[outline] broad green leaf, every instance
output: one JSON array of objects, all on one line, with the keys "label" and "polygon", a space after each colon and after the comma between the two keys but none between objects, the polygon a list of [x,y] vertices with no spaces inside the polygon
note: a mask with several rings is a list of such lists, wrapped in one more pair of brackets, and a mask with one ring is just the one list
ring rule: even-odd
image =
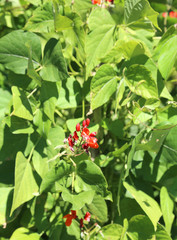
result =
[{"label": "broad green leaf", "polygon": [[45,137],[46,139],[51,126],[51,121],[41,109],[37,109],[34,117],[33,120],[34,126],[35,124],[38,128],[37,131],[40,135]]},{"label": "broad green leaf", "polygon": [[33,13],[32,17],[29,18],[24,28],[25,30],[35,32],[43,33],[54,32],[54,16],[52,4],[52,3],[47,2],[49,3],[44,4],[44,5],[39,7],[33,11]]},{"label": "broad green leaf", "polygon": [[89,27],[91,31],[87,36],[86,41],[86,56],[87,68],[86,70],[87,74],[87,78],[91,73],[92,69],[99,64],[101,57],[102,59],[111,48],[112,48],[113,44],[113,36],[115,25],[115,23],[111,16],[107,10],[102,8],[97,8],[92,11],[92,12],[89,17],[88,22]]},{"label": "broad green leaf", "polygon": [[21,118],[29,120],[33,120],[33,115],[31,107],[27,97],[26,96],[23,90],[20,89],[15,86],[12,87],[13,101],[13,105],[14,109],[13,114],[14,115]]},{"label": "broad green leaf", "polygon": [[162,37],[155,51],[155,54],[154,59],[159,61],[158,62],[159,69],[164,79],[166,79],[168,78],[177,59],[177,29],[173,26],[171,26],[168,30]]},{"label": "broad green leaf", "polygon": [[146,0],[126,0],[125,3],[125,12],[124,17],[125,21],[127,24],[130,23],[137,21],[143,18],[147,18],[152,22],[154,26],[158,28],[157,17],[158,15],[159,14],[152,9],[148,1]]},{"label": "broad green leaf", "polygon": [[163,226],[159,224],[157,226],[157,230],[155,236],[156,236],[156,240],[172,240],[172,239],[169,235],[165,230]]},{"label": "broad green leaf", "polygon": [[56,31],[61,31],[72,28],[74,23],[73,22],[71,19],[65,16],[63,16],[59,14],[58,13],[55,17],[55,27]]},{"label": "broad green leaf", "polygon": [[6,90],[2,90],[4,89],[0,88],[0,119],[2,116],[3,118],[5,114],[9,112],[9,109],[7,108],[10,108],[10,102],[12,98],[12,95]]},{"label": "broad green leaf", "polygon": [[68,76],[66,64],[65,60],[63,56],[61,47],[60,43],[57,39],[51,38],[47,43],[45,46],[44,52],[44,56],[42,62],[42,68],[40,72],[40,74],[43,79],[44,80],[52,82],[56,82],[64,80],[66,80]]},{"label": "broad green leaf", "polygon": [[54,147],[59,146],[57,145],[62,145],[64,141],[65,135],[63,128],[59,126],[56,126],[52,128],[51,127],[48,135],[48,141],[47,139],[48,144],[53,146]]},{"label": "broad green leaf", "polygon": [[89,9],[93,6],[92,2],[89,0],[75,0],[73,6],[73,10],[77,12],[81,17],[85,19],[86,18],[86,14]]},{"label": "broad green leaf", "polygon": [[58,95],[58,87],[56,83],[54,82],[47,82],[43,81],[41,89],[40,98],[44,111],[44,112],[48,117],[50,120],[54,122],[54,116],[55,106],[57,101]]},{"label": "broad green leaf", "polygon": [[68,78],[65,83],[63,80],[62,85],[59,92],[59,97],[56,104],[60,109],[75,108],[80,104],[82,98],[81,93],[81,89],[80,85],[76,79],[72,77]]},{"label": "broad green leaf", "polygon": [[104,199],[99,195],[95,195],[93,200],[91,204],[87,205],[87,208],[90,213],[97,218],[99,222],[103,222],[103,223],[107,221],[108,219],[108,211],[106,203]]},{"label": "broad green leaf", "polygon": [[[163,144],[164,141],[171,129],[170,126],[168,129],[168,126],[161,126],[163,127],[159,127],[159,129],[152,131],[152,133],[149,139],[151,139],[148,142],[140,144],[137,145],[136,150],[140,150],[151,151],[158,153],[160,149]],[[144,140],[143,142],[147,141],[148,140]]]},{"label": "broad green leaf", "polygon": [[140,142],[143,136],[143,132],[140,132],[134,139],[132,143],[132,146],[130,151],[128,155],[127,164],[127,168],[124,176],[124,180],[129,174],[129,172],[132,166],[133,157],[136,151],[136,148],[137,146]]},{"label": "broad green leaf", "polygon": [[32,161],[34,168],[39,175],[42,179],[44,178],[48,171],[48,167],[49,168],[47,161],[49,159],[45,156],[42,155],[44,154],[40,154],[37,150],[34,150],[32,158]]},{"label": "broad green leaf", "polygon": [[35,233],[26,228],[22,227],[20,228],[18,228],[15,230],[10,238],[10,240],[33,240],[31,239],[36,240],[42,240],[39,234],[37,233]]},{"label": "broad green leaf", "polygon": [[123,183],[123,184],[126,189],[128,190],[138,203],[143,210],[147,215],[151,221],[153,225],[155,230],[157,229],[157,223],[162,215],[162,213],[158,204],[155,200],[145,193],[143,191],[135,189],[134,187],[130,185],[126,182]]},{"label": "broad green leaf", "polygon": [[160,203],[163,216],[164,222],[165,222],[166,230],[169,234],[170,236],[172,224],[174,219],[173,208],[174,210],[174,203],[172,199],[170,197],[168,193],[167,188],[163,186],[161,189],[160,194]]},{"label": "broad green leaf", "polygon": [[84,207],[85,204],[91,204],[92,200],[93,202],[93,196],[94,198],[95,191],[91,190],[89,191],[85,191],[78,194],[72,194],[68,191],[64,191],[62,192],[62,196],[63,200],[71,203],[72,205],[72,209],[78,210]]},{"label": "broad green leaf", "polygon": [[91,109],[93,110],[101,106],[107,102],[108,102],[113,93],[116,91],[117,81],[116,73],[113,68],[109,65],[102,65],[99,69],[94,77],[92,78],[91,83]]},{"label": "broad green leaf", "polygon": [[32,60],[32,51],[29,45],[29,53],[28,68],[27,73],[30,78],[34,79],[34,81],[39,85],[37,86],[41,86],[42,79],[39,74],[35,71]]},{"label": "broad green leaf", "polygon": [[26,44],[30,45],[32,50],[32,61],[34,65],[35,68],[39,66],[40,66],[41,56],[41,46],[39,37],[33,33],[27,32],[25,32],[21,30],[16,30],[6,35],[0,39],[0,63],[4,64],[6,68],[11,70],[19,74],[25,74],[27,69],[29,56],[29,52],[28,48]]},{"label": "broad green leaf", "polygon": [[127,69],[125,73],[125,79],[127,84],[132,92],[136,93],[136,94],[141,96],[146,99],[153,98],[157,99],[158,97],[158,91],[156,83],[154,79],[152,78],[151,73],[147,68],[142,65],[140,65],[134,64]]},{"label": "broad green leaf", "polygon": [[[72,21],[72,28],[64,30],[63,33],[65,41],[75,48],[76,54],[76,58],[84,64],[85,64],[85,33],[83,25],[84,25],[80,17],[77,13],[73,12],[66,12],[67,17]],[[70,57],[73,59],[73,58],[71,55]],[[72,53],[73,52],[69,53],[72,54]]]},{"label": "broad green leaf", "polygon": [[76,192],[86,191],[91,190],[95,190],[95,192],[103,196],[103,198],[106,194],[107,183],[105,178],[101,170],[96,164],[89,160],[83,160],[85,161],[80,161],[76,169],[77,170],[76,175],[75,188]]},{"label": "broad green leaf", "polygon": [[81,118],[77,118],[75,119],[70,119],[66,121],[67,126],[70,132],[73,133],[76,129],[76,124],[78,123],[82,124],[82,121],[85,119]]},{"label": "broad green leaf", "polygon": [[119,39],[115,44],[114,46],[107,54],[102,60],[103,60],[103,62],[115,63],[119,63],[122,59],[127,59],[127,60],[136,56],[146,53],[146,50],[142,42],[138,40],[130,39],[125,40],[121,39]]},{"label": "broad green leaf", "polygon": [[29,162],[24,156],[22,152],[18,152],[16,157],[15,174],[15,187],[14,191],[13,202],[12,206],[11,213],[12,214],[14,210],[24,203],[30,200],[36,195],[38,195],[38,186],[33,175],[32,168]]},{"label": "broad green leaf", "polygon": [[127,235],[133,240],[154,240],[154,234],[155,234],[153,225],[147,216],[140,215],[136,215],[130,219],[129,224]]},{"label": "broad green leaf", "polygon": [[68,175],[73,172],[73,167],[69,164],[68,164],[64,161],[60,160],[60,161],[57,166],[53,166],[48,172],[43,179],[40,188],[40,193],[44,192],[45,191],[50,189],[55,183],[57,181]]},{"label": "broad green leaf", "polygon": [[12,187],[0,187],[0,200],[1,204],[0,209],[0,223],[1,225],[5,224],[7,220],[6,218],[8,203],[9,192],[10,193],[12,189]]},{"label": "broad green leaf", "polygon": [[10,119],[11,123],[9,124],[11,124],[10,128],[13,134],[29,134],[34,132],[34,130],[32,126],[31,126],[27,120],[14,116],[13,115]]},{"label": "broad green leaf", "polygon": [[[103,227],[102,226],[101,233],[98,234],[98,239],[106,239],[117,240],[121,240],[122,233],[123,231],[123,227],[121,225],[117,224],[113,223],[115,224],[109,224]],[[126,240],[126,238],[123,239]]]}]

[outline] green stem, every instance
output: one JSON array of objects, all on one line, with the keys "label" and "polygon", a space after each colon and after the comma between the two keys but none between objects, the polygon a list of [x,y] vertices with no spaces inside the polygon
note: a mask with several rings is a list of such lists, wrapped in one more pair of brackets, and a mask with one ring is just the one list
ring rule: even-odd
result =
[{"label": "green stem", "polygon": [[28,158],[28,162],[30,162],[31,158],[35,148],[41,139],[41,137],[40,137],[35,144],[32,149]]}]

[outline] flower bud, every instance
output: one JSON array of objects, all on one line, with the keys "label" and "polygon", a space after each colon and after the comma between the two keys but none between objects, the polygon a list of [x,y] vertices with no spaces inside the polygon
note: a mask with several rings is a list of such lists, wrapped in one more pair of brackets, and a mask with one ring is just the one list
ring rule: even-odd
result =
[{"label": "flower bud", "polygon": [[90,119],[88,117],[86,120],[86,124],[88,127],[90,123]]},{"label": "flower bud", "polygon": [[84,128],[86,125],[86,121],[84,119],[82,125]]},{"label": "flower bud", "polygon": [[76,131],[78,131],[79,133],[80,129],[80,125],[79,122],[76,126]]}]

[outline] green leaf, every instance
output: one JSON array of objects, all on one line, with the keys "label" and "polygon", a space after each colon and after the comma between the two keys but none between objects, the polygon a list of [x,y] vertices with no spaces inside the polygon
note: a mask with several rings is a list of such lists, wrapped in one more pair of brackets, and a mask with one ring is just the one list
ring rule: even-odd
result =
[{"label": "green leaf", "polygon": [[[169,127],[168,129],[168,125],[166,125],[164,126],[159,127],[159,129],[152,131],[152,133],[150,137],[149,138],[150,140],[146,143],[138,144],[136,148],[136,150],[143,150],[150,151],[158,153],[160,149],[163,144],[164,141],[171,129],[169,125]],[[146,141],[148,140],[144,140],[144,142]]]},{"label": "green leaf", "polygon": [[61,31],[72,28],[74,23],[73,22],[71,19],[65,16],[63,16],[59,14],[58,13],[55,17],[55,27],[56,31]]},{"label": "green leaf", "polygon": [[74,119],[70,119],[66,121],[67,126],[70,132],[73,133],[76,129],[76,124],[79,123],[81,124],[84,119],[82,118],[78,118]]},{"label": "green leaf", "polygon": [[11,123],[10,130],[11,130],[13,134],[29,134],[34,132],[34,131],[33,127],[29,124],[29,122],[21,118],[14,116],[13,115],[10,119]]},{"label": "green leaf", "polygon": [[57,166],[53,166],[48,172],[43,179],[40,188],[40,193],[41,193],[50,189],[55,183],[57,181],[68,175],[73,172],[73,167],[65,162],[61,160]]},{"label": "green leaf", "polygon": [[154,59],[159,61],[158,62],[159,69],[164,79],[166,79],[168,78],[177,59],[177,29],[173,26],[172,25],[162,37],[155,51]]},{"label": "green leaf", "polygon": [[87,205],[87,208],[90,213],[95,216],[96,219],[98,219],[98,221],[103,223],[107,221],[108,219],[108,211],[106,203],[104,199],[99,195],[95,195],[93,200],[91,204]]},{"label": "green leaf", "polygon": [[14,232],[10,238],[10,240],[33,240],[31,239],[36,240],[43,240],[39,237],[41,236],[37,233],[34,233],[27,229],[23,227],[19,228],[17,228]]},{"label": "green leaf", "polygon": [[154,226],[155,231],[157,227],[157,223],[162,215],[160,208],[158,204],[155,200],[145,193],[143,191],[135,189],[134,187],[130,185],[126,182],[123,183],[123,184],[126,189],[128,190],[138,203],[143,210],[147,215],[151,221]]},{"label": "green leaf", "polygon": [[156,236],[156,240],[163,240],[161,239],[166,240],[172,240],[172,239],[169,235],[165,230],[163,226],[159,224],[157,226],[157,231],[155,235]]},{"label": "green leaf", "polygon": [[56,83],[52,82],[47,82],[43,81],[41,89],[40,98],[44,111],[45,115],[46,114],[50,120],[54,122],[54,116],[55,106],[57,101],[58,95],[58,88]]},{"label": "green leaf", "polygon": [[137,21],[143,18],[147,18],[152,22],[155,27],[159,28],[158,25],[157,20],[158,12],[155,12],[151,7],[148,1],[146,0],[126,0],[125,3],[125,12],[124,17],[125,21],[127,24],[133,22]]},{"label": "green leaf", "polygon": [[6,223],[7,221],[6,217],[8,209],[6,208],[10,206],[8,206],[8,201],[9,195],[12,189],[12,187],[1,187],[0,190],[0,200],[1,204],[0,211],[0,224],[2,225]]},{"label": "green leaf", "polygon": [[128,39],[119,39],[115,44],[114,46],[107,54],[102,60],[104,61],[102,62],[113,63],[118,63],[123,59],[127,59],[127,60],[137,56],[143,54],[147,52],[143,44],[140,40]]},{"label": "green leaf", "polygon": [[44,110],[38,109],[37,108],[33,121],[33,123],[38,127],[37,131],[40,135],[45,137],[46,139],[51,126],[51,120],[49,120],[49,119],[43,111]]},{"label": "green leaf", "polygon": [[42,68],[40,72],[40,74],[43,79],[44,80],[52,82],[56,82],[64,80],[66,80],[68,76],[66,64],[65,60],[63,56],[61,47],[60,43],[57,39],[51,38],[47,43],[45,46],[44,52],[44,56],[42,62]]},{"label": "green leaf", "polygon": [[98,239],[107,239],[116,240],[120,240],[122,235],[123,229],[123,227],[121,225],[117,224],[109,224],[107,225],[103,227],[102,227],[101,231],[101,235],[99,232],[98,237]]},{"label": "green leaf", "polygon": [[86,191],[91,190],[95,190],[96,193],[100,194],[104,197],[106,194],[107,183],[105,178],[101,170],[96,164],[91,161],[87,160],[83,160],[85,161],[80,161],[76,168],[77,172],[76,175],[75,188],[76,192]]},{"label": "green leaf", "polygon": [[13,202],[12,206],[11,213],[12,214],[14,210],[24,203],[30,200],[36,195],[38,195],[38,186],[34,178],[31,166],[29,162],[24,156],[22,152],[18,152],[16,157],[15,174],[15,187],[14,191]]},{"label": "green leaf", "polygon": [[56,104],[58,108],[63,109],[72,108],[76,108],[80,103],[82,99],[81,93],[81,89],[80,85],[76,79],[72,77],[71,77],[67,79],[65,83],[65,81],[62,82],[62,86],[60,89],[59,93],[59,97]]},{"label": "green leaf", "polygon": [[92,201],[95,193],[95,191],[91,190],[89,191],[85,191],[75,195],[70,193],[68,192],[70,191],[63,191],[62,193],[62,197],[65,202],[67,201],[71,203],[72,205],[72,209],[78,210],[84,207],[85,204],[91,204]]},{"label": "green leaf", "polygon": [[115,23],[110,14],[106,9],[100,8],[95,8],[90,15],[88,21],[91,32],[87,35],[86,42],[86,55],[87,67],[86,71],[88,76],[90,75],[91,71],[95,66],[99,64],[101,57],[102,59],[111,48],[112,48],[113,44],[113,36],[115,25]]},{"label": "green leaf", "polygon": [[19,74],[25,74],[27,69],[29,56],[29,52],[28,48],[26,44],[30,45],[32,50],[32,61],[35,68],[39,66],[40,65],[41,57],[41,46],[39,37],[33,33],[27,32],[25,32],[21,30],[16,30],[6,35],[0,39],[0,63],[4,64],[6,68],[11,70]]},{"label": "green leaf", "polygon": [[54,16],[52,3],[49,3],[49,2],[43,5],[44,6],[39,7],[33,11],[33,13],[32,17],[30,17],[25,26],[24,29],[28,31],[43,33],[54,32]]},{"label": "green leaf", "polygon": [[116,91],[117,81],[116,73],[113,68],[109,65],[102,65],[99,69],[94,77],[92,78],[91,83],[91,109],[93,110],[101,106],[107,102],[108,102],[113,93]]},{"label": "green leaf", "polygon": [[29,120],[33,120],[33,115],[31,107],[29,102],[23,90],[20,89],[15,86],[12,87],[13,101],[13,105],[14,109],[13,114],[14,115],[18,117],[23,118]]},{"label": "green leaf", "polygon": [[62,145],[65,137],[65,134],[63,128],[59,126],[56,126],[52,128],[51,127],[48,135],[48,139],[47,142],[48,144],[53,146],[54,148],[59,145]]},{"label": "green leaf", "polygon": [[163,216],[164,222],[165,222],[166,230],[170,236],[172,224],[174,219],[173,208],[174,210],[174,203],[172,199],[170,197],[166,188],[166,187],[163,186],[161,189],[160,194],[160,203]]},{"label": "green leaf", "polygon": [[12,98],[12,95],[6,90],[2,90],[4,89],[0,88],[0,119],[2,116],[3,118],[5,114],[9,112],[10,102]]},{"label": "green leaf", "polygon": [[81,17],[85,19],[86,18],[86,14],[89,9],[93,6],[92,2],[89,0],[75,0],[73,6],[73,10],[77,12]]},{"label": "green leaf", "polygon": [[153,98],[157,99],[158,97],[158,91],[157,86],[154,79],[152,78],[151,73],[147,68],[142,65],[140,65],[134,64],[127,69],[125,73],[125,79],[127,84],[132,92],[136,93],[136,94],[141,96],[146,99]]},{"label": "green leaf", "polygon": [[152,240],[154,239],[153,236],[155,234],[153,225],[147,216],[140,215],[136,215],[130,219],[129,224],[127,235],[133,240],[140,240],[138,239],[145,240]]}]

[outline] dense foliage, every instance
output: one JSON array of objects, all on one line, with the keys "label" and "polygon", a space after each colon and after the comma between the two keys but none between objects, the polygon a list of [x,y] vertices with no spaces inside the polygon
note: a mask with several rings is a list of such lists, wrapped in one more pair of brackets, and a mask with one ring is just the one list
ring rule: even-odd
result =
[{"label": "dense foliage", "polygon": [[0,148],[0,240],[23,240],[96,239],[123,240],[177,240],[177,86],[177,1],[139,0],[36,0],[1,0],[0,5]]}]

